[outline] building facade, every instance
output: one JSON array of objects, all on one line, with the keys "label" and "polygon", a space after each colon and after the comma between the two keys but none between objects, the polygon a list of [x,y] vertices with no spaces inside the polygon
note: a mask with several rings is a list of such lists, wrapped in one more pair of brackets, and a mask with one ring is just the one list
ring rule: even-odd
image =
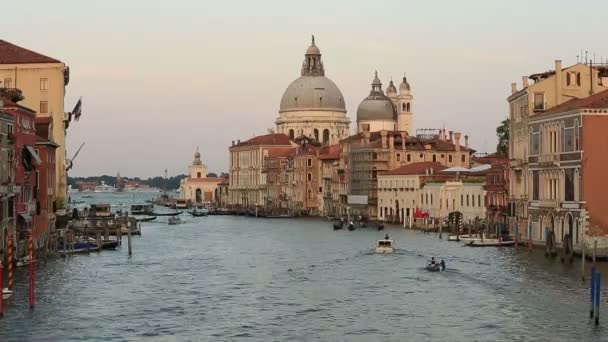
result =
[{"label": "building facade", "polygon": [[[523,88],[519,91],[515,83],[511,83],[511,95],[506,99],[509,103],[510,135],[509,147],[510,169],[509,182],[510,208],[511,220],[510,224],[512,232],[516,224],[520,227],[528,227],[528,205],[531,182],[528,161],[530,154],[530,141],[529,122],[533,117],[567,101],[574,99],[583,98],[606,89],[608,85],[608,73],[605,67],[577,64],[563,69],[561,60],[556,60],[554,70],[522,77],[523,81]],[[521,230],[523,236],[527,236],[527,230]]]},{"label": "building facade", "polygon": [[266,204],[266,176],[263,172],[265,158],[267,157],[272,150],[296,146],[286,134],[272,133],[268,134],[254,137],[244,142],[238,141],[229,148],[230,158],[229,162],[230,168],[230,178],[229,193],[231,205],[244,208],[261,207]]},{"label": "building facade", "polygon": [[21,104],[36,111],[38,116],[52,117],[53,141],[60,146],[56,149],[56,190],[61,207],[65,205],[67,190],[67,176],[65,164],[65,145],[66,122],[70,122],[64,112],[64,104],[65,88],[69,82],[69,69],[63,62],[23,48],[0,39],[0,88],[15,88],[22,91],[24,98]]},{"label": "building facade", "polygon": [[346,115],[345,101],[341,92],[334,82],[325,76],[325,70],[319,49],[316,45],[313,37],[311,46],[307,49],[301,71],[301,76],[291,83],[285,91],[281,99],[279,116],[276,120],[276,132],[286,135],[292,139],[304,135],[324,144],[336,144],[341,139],[348,137],[350,121]]},{"label": "building facade", "polygon": [[55,162],[57,145],[52,141],[52,119],[49,117],[39,117],[35,119],[36,121],[36,151],[42,161],[37,169],[36,186],[35,188],[37,193],[36,200],[36,208],[35,223],[33,235],[35,248],[48,248],[50,244],[57,240],[56,224],[56,198],[55,194],[56,184],[56,167]]},{"label": "building facade", "polygon": [[599,93],[580,99],[573,99],[529,119],[529,146],[528,169],[530,182],[528,207],[529,223],[528,227],[522,226],[536,243],[558,246],[570,239],[574,248],[579,248],[585,236],[608,236],[608,203],[605,199],[605,178],[608,173],[608,163],[606,159],[608,144],[604,130],[608,125],[608,89]]},{"label": "building facade", "polygon": [[465,145],[461,146],[461,134],[450,132],[448,137],[445,130],[423,130],[416,136],[409,136],[403,131],[397,131],[361,132],[342,141],[343,154],[346,154],[348,182],[348,196],[357,196],[357,200],[366,203],[348,203],[355,214],[375,218],[379,217],[378,206],[378,174],[395,169],[402,166],[422,162],[437,162],[448,167],[458,166],[463,167],[470,167],[470,156],[474,151],[468,146],[468,136],[465,136]]},{"label": "building facade", "polygon": [[185,200],[189,203],[195,205],[211,204],[216,202],[218,195],[218,185],[223,182],[223,179],[218,177],[207,177],[208,169],[206,165],[202,162],[200,153],[197,148],[192,164],[189,167],[188,177],[182,179],[180,183],[180,198]]},{"label": "building facade", "polygon": [[14,117],[4,112],[0,108],[0,242],[0,254],[5,255],[6,249],[7,234],[15,235],[15,198],[16,194],[14,182],[14,128],[15,124]]}]

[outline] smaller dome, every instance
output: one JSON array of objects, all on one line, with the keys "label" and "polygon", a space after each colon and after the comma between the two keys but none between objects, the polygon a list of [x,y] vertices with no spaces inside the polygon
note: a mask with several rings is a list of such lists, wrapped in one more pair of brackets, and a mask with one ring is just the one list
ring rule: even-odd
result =
[{"label": "smaller dome", "polygon": [[388,87],[387,86],[386,92],[388,96],[393,95],[397,93],[397,90],[392,80],[391,80]]},{"label": "smaller dome", "polygon": [[360,104],[357,110],[357,121],[390,120],[397,120],[397,111],[391,100],[382,92],[381,84],[376,71],[372,85],[372,89],[369,96],[364,99]]},{"label": "smaller dome", "polygon": [[399,90],[403,92],[404,91],[408,91],[412,90],[410,88],[409,82],[408,84],[407,79],[404,75],[402,83],[401,82]]},{"label": "smaller dome", "polygon": [[195,159],[200,159],[200,152],[196,151],[194,155]]},{"label": "smaller dome", "polygon": [[313,34],[312,39],[311,46],[308,47],[305,54],[308,55],[321,55],[320,50],[315,44],[315,39]]}]

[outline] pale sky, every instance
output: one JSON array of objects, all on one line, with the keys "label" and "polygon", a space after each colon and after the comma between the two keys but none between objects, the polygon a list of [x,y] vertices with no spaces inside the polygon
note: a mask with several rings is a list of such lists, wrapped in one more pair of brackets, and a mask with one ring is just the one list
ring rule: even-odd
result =
[{"label": "pale sky", "polygon": [[228,170],[228,149],[233,139],[245,140],[274,126],[282,92],[299,75],[303,56],[313,34],[322,53],[327,76],[335,82],[344,95],[354,132],[357,105],[369,92],[374,70],[378,70],[385,90],[391,77],[398,84],[405,71],[414,97],[414,128],[445,128],[469,134],[472,147],[483,152],[494,152],[496,143],[495,128],[507,116],[510,82],[517,82],[521,88],[521,76],[552,69],[555,59],[562,59],[564,66],[574,64],[581,49],[596,53],[596,59],[608,57],[606,16],[608,1],[508,0],[417,1],[403,0],[361,1],[310,0],[298,1],[105,0],[101,1],[64,0],[2,1],[2,39],[64,61],[71,68],[71,81],[67,88],[66,110],[70,110],[79,96],[83,97],[83,117],[68,130],[68,156],[83,142],[87,144],[76,160],[71,176],[82,176],[104,174],[146,177],[160,175],[166,167],[171,175],[186,172],[197,144],[210,171],[219,172]]}]

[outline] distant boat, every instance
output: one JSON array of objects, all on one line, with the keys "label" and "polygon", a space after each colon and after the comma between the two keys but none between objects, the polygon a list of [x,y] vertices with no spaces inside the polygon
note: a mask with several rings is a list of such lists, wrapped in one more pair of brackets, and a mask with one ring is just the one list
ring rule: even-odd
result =
[{"label": "distant boat", "polygon": [[2,291],[2,299],[5,300],[6,300],[12,297],[14,292],[13,291],[8,289],[9,288],[3,288]]},{"label": "distant boat", "polygon": [[466,246],[475,247],[494,247],[509,246],[513,246],[516,242],[511,240],[507,241],[500,241],[497,239],[487,239],[487,238],[482,240],[480,239],[472,240],[465,243]]},{"label": "distant boat", "polygon": [[424,268],[428,271],[433,272],[438,272],[442,271],[442,268],[440,264],[438,263],[434,263],[436,264],[429,264]]},{"label": "distant boat", "polygon": [[155,212],[152,214],[155,216],[177,216],[183,213],[183,211],[176,211],[174,212],[163,212],[165,213]]},{"label": "distant boat", "polygon": [[73,254],[78,254],[85,253],[89,251],[95,251],[99,249],[99,247],[96,243],[84,241],[80,241],[82,242],[78,242],[72,243],[73,244],[66,246],[69,248],[67,249],[57,251],[60,255]]},{"label": "distant boat", "polygon": [[116,192],[117,190],[117,188],[113,186],[106,185],[104,181],[103,182],[102,180],[100,185],[95,187],[94,192],[99,193],[109,193]]},{"label": "distant boat", "polygon": [[156,219],[156,216],[141,216],[138,215],[134,216],[137,222],[148,222],[152,221]]},{"label": "distant boat", "polygon": [[132,204],[131,207],[131,215],[154,215],[154,204],[148,203],[144,204]]},{"label": "distant boat", "polygon": [[195,217],[201,217],[208,216],[209,212],[206,210],[200,210],[194,209],[190,211],[187,212],[191,215]]},{"label": "distant boat", "polygon": [[170,225],[176,225],[182,223],[181,219],[179,217],[175,216],[169,218],[168,223]]}]

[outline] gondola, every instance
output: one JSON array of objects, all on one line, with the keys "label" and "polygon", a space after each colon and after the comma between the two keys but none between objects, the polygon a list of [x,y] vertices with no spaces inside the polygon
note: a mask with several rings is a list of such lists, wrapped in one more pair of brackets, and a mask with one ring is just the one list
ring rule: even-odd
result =
[{"label": "gondola", "polygon": [[380,223],[379,225],[378,223],[377,230],[379,231],[384,230],[384,224]]},{"label": "gondola", "polygon": [[341,222],[334,222],[333,225],[333,229],[335,230],[339,230],[343,229],[343,223]]},{"label": "gondola", "polygon": [[152,221],[156,219],[156,216],[151,216],[137,217],[137,216],[135,217],[137,222],[147,222]]},{"label": "gondola", "polygon": [[348,230],[350,231],[354,231],[356,229],[354,225],[355,224],[349,223],[348,226]]},{"label": "gondola", "polygon": [[192,216],[197,217],[201,217],[208,216],[208,212],[203,211],[199,211],[193,210],[192,211],[188,211],[188,213]]}]

